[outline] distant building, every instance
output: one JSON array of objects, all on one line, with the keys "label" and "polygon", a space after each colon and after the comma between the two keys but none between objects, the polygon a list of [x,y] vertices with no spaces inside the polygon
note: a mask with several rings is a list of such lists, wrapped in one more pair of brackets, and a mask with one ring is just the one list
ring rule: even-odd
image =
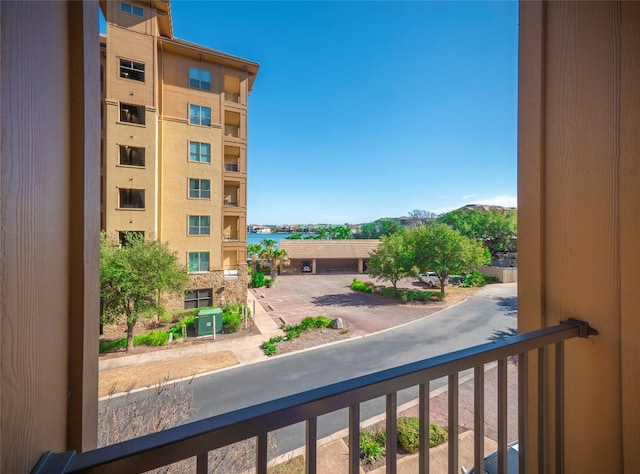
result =
[{"label": "distant building", "polygon": [[371,252],[377,248],[380,242],[379,240],[355,240],[351,239],[343,240],[284,240],[280,241],[279,247],[287,252],[290,264],[280,269],[284,273],[362,273],[366,272],[368,262]]},{"label": "distant building", "polygon": [[101,37],[100,73],[102,101],[101,228],[123,240],[126,232],[134,232],[169,243],[189,272],[190,285],[184,301],[171,302],[173,309],[218,304],[222,296],[227,301],[245,301],[247,282],[246,259],[247,115],[247,100],[259,68],[257,63],[173,37],[171,10],[169,1],[137,2],[101,2],[107,27],[106,36]]}]

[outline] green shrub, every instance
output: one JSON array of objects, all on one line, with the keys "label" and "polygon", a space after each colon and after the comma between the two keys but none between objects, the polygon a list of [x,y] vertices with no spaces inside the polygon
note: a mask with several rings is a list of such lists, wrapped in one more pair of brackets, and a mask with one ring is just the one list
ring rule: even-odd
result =
[{"label": "green shrub", "polygon": [[242,326],[242,316],[240,313],[225,311],[222,315],[222,325],[225,331],[233,333],[238,331]]},{"label": "green shrub", "polygon": [[268,341],[266,341],[261,344],[260,348],[263,350],[264,354],[268,356],[276,354],[277,350],[275,343],[272,343]]},{"label": "green shrub", "polygon": [[269,278],[264,278],[264,285],[268,288],[270,288],[272,285],[272,280]]},{"label": "green shrub", "polygon": [[321,328],[328,327],[331,323],[332,319],[324,316],[318,316],[316,317],[307,317],[302,320],[299,326],[304,330],[316,328]]},{"label": "green shrub", "polygon": [[160,346],[168,344],[170,330],[166,330],[164,331],[151,331],[150,333],[142,334],[138,335],[134,337],[134,345]]},{"label": "green shrub", "polygon": [[398,443],[403,449],[409,453],[414,453],[418,451],[419,447],[419,417],[400,417],[397,421],[397,437]]},{"label": "green shrub", "polygon": [[[419,449],[419,417],[400,417],[397,421],[397,437],[399,446],[409,453],[416,453]],[[429,427],[429,447],[433,447],[445,442],[448,438],[446,430],[435,424],[431,423]]]},{"label": "green shrub", "polygon": [[284,329],[286,333],[285,338],[286,340],[290,340],[294,339],[298,337],[302,334],[303,330],[300,325],[295,325],[293,326],[288,326],[284,328]]},{"label": "green shrub", "polygon": [[108,342],[100,341],[99,346],[99,351],[100,353],[112,351],[116,349],[124,349],[126,346],[126,338],[121,338],[116,340]]},{"label": "green shrub", "polygon": [[432,423],[430,424],[429,439],[430,437],[429,446],[434,447],[447,441],[448,439],[448,434],[446,430],[438,425]]},{"label": "green shrub", "polygon": [[477,270],[474,270],[473,272],[465,277],[464,282],[460,285],[463,287],[480,287],[485,286],[486,282],[483,274]]},{"label": "green shrub", "polygon": [[265,284],[265,278],[263,273],[257,272],[252,275],[251,281],[252,287],[257,288],[263,287]]},{"label": "green shrub", "polygon": [[271,338],[267,341],[263,342],[260,347],[267,356],[273,355],[275,354],[277,350],[276,345],[277,343],[283,340],[283,336],[276,336]]},{"label": "green shrub", "polygon": [[371,463],[385,455],[386,452],[384,435],[380,432],[374,432],[367,430],[362,430],[360,433],[360,439],[359,443],[360,451],[360,457],[366,462]]},{"label": "green shrub", "polygon": [[371,285],[362,281],[360,281],[355,278],[354,278],[350,286],[352,290],[357,291],[368,293],[372,293],[373,289]]}]

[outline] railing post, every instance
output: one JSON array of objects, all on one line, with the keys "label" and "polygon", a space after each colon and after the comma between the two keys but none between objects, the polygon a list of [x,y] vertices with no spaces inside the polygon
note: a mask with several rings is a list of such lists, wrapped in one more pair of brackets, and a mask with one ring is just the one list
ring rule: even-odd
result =
[{"label": "railing post", "polygon": [[267,461],[268,455],[267,456],[268,447],[267,449],[268,444],[267,440],[268,432],[260,433],[256,438],[256,470],[257,474],[267,474]]},{"label": "railing post", "polygon": [[564,342],[560,342],[555,344],[555,405],[556,409],[555,418],[556,424],[555,428],[556,432],[556,447],[555,451],[556,469],[556,474],[564,474]]},{"label": "railing post", "polygon": [[349,474],[358,474],[360,467],[360,461],[359,463],[360,455],[359,441],[360,429],[360,404],[349,406]]},{"label": "railing post", "polygon": [[386,395],[386,474],[395,474],[397,471],[397,392],[393,392]]},{"label": "railing post", "polygon": [[458,374],[457,372],[448,376],[448,437],[449,435],[448,458],[449,472],[457,474],[459,469],[458,464],[458,411],[459,413],[458,400]]},{"label": "railing post", "polygon": [[474,470],[479,473],[484,473],[484,418],[485,414],[484,403],[484,366],[474,367]]},{"label": "railing post", "polygon": [[526,449],[528,438],[528,392],[529,388],[528,377],[529,373],[528,368],[529,360],[528,353],[525,352],[518,355],[518,436],[520,449],[519,450],[519,474],[525,474],[528,458]]},{"label": "railing post", "polygon": [[208,472],[208,452],[207,452],[197,455],[196,460],[196,470],[197,474],[207,474]]},{"label": "railing post", "polygon": [[419,385],[419,474],[429,474],[430,452],[430,404],[429,381],[428,381]]},{"label": "railing post", "polygon": [[498,474],[507,474],[507,359],[500,359],[498,362],[498,378],[497,383],[498,395],[497,399],[498,409],[497,415],[498,419]]},{"label": "railing post", "polygon": [[314,417],[307,420],[306,425],[306,474],[315,474],[317,469],[317,418]]}]

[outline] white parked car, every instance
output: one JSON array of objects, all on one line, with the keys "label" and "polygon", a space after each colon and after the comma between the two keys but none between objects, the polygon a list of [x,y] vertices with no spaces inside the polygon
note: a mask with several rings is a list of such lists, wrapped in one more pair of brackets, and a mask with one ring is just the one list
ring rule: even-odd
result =
[{"label": "white parked car", "polygon": [[440,286],[440,281],[437,275],[433,272],[427,272],[419,275],[419,280],[426,284],[427,284],[427,286],[431,288],[438,287]]}]

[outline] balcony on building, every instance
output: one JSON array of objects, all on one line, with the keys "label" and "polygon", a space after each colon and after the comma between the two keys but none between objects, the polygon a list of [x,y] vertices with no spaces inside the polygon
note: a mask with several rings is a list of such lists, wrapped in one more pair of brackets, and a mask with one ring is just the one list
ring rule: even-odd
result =
[{"label": "balcony on building", "polygon": [[225,110],[224,117],[224,132],[225,138],[241,138],[240,131],[240,127],[241,117],[240,113]]},{"label": "balcony on building", "polygon": [[224,98],[225,102],[230,102],[236,104],[241,104],[240,95],[241,90],[240,85],[240,80],[238,76],[224,75]]},{"label": "balcony on building", "polygon": [[234,185],[225,183],[224,188],[224,197],[223,199],[224,207],[231,208],[235,208],[240,207],[240,190],[239,185]]},{"label": "balcony on building", "polygon": [[223,221],[223,242],[235,242],[239,241],[241,237],[239,231],[239,218],[234,216],[224,216]]},{"label": "balcony on building", "polygon": [[224,171],[228,173],[238,173],[241,171],[240,160],[240,156],[241,151],[239,147],[224,145]]}]

